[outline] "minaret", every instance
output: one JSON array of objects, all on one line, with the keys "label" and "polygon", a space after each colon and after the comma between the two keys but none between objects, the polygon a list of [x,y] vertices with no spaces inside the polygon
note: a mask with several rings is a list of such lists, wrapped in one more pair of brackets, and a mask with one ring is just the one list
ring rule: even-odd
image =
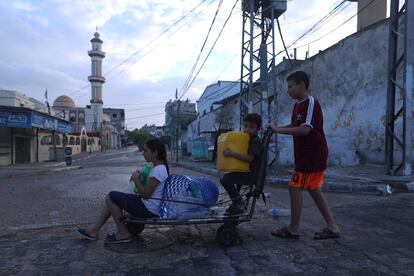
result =
[{"label": "minaret", "polygon": [[102,88],[106,78],[102,76],[102,61],[105,56],[105,52],[102,51],[102,47],[103,41],[99,37],[101,36],[96,28],[96,32],[94,34],[94,38],[90,40],[92,45],[92,50],[88,51],[88,54],[91,58],[91,75],[87,78],[91,83],[91,98],[90,102],[94,120],[93,119],[92,131],[96,132],[100,130],[102,122],[103,116]]}]

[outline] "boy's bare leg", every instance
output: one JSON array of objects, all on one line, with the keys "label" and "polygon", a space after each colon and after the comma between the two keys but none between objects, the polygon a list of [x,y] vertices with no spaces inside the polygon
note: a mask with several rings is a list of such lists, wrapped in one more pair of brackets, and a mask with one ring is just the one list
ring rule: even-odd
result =
[{"label": "boy's bare leg", "polygon": [[291,203],[291,221],[289,227],[288,225],[288,230],[293,234],[298,234],[299,232],[299,228],[301,215],[302,207],[302,190],[298,188],[290,187],[289,188]]},{"label": "boy's bare leg", "polygon": [[104,205],[102,210],[100,214],[97,222],[93,225],[87,228],[86,231],[89,235],[94,237],[98,237],[100,229],[101,229],[106,222],[110,216],[109,208],[108,207],[105,201],[104,204]]},{"label": "boy's bare leg", "polygon": [[131,236],[126,226],[122,221],[123,215],[122,209],[111,201],[109,197],[110,196],[107,196],[106,201],[110,213],[116,225],[117,229],[116,237],[117,239],[121,239],[130,238]]},{"label": "boy's bare leg", "polygon": [[324,218],[327,224],[327,226],[332,232],[339,233],[339,228],[336,223],[325,196],[322,192],[320,188],[313,190],[309,190],[309,192],[320,211]]}]

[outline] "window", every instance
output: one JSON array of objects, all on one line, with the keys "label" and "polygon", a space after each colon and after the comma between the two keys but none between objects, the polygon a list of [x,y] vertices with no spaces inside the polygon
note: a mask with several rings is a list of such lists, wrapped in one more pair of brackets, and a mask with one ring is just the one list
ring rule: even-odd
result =
[{"label": "window", "polygon": [[124,113],[122,111],[121,116],[121,118],[124,118]]},{"label": "window", "polygon": [[113,118],[117,118],[117,114],[113,114],[112,116]]},{"label": "window", "polygon": [[69,141],[69,145],[74,145],[75,144],[75,140],[74,137],[70,137]]},{"label": "window", "polygon": [[78,137],[76,137],[76,145],[80,145],[80,138]]}]

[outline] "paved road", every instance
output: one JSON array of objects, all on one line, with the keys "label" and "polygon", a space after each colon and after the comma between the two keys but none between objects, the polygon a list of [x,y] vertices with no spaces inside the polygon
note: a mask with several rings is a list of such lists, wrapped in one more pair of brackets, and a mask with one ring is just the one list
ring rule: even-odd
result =
[{"label": "paved road", "polygon": [[[93,221],[102,203],[103,198],[110,190],[122,190],[132,171],[143,162],[142,156],[132,151],[106,153],[77,163],[84,168],[78,170],[57,172],[53,174],[25,177],[14,177],[0,183],[0,250],[2,254],[0,261],[0,275],[99,275],[103,274],[118,275],[175,275],[179,273],[205,275],[272,275],[285,274],[370,275],[386,274],[393,275],[414,275],[414,194],[397,194],[387,197],[382,197],[371,195],[331,193],[327,195],[342,231],[342,238],[338,240],[313,241],[312,236],[324,223],[308,195],[304,197],[305,209],[303,213],[301,239],[297,241],[290,241],[273,238],[268,232],[288,222],[288,218],[272,219],[267,217],[266,210],[272,207],[288,208],[289,201],[287,189],[267,188],[266,192],[270,193],[267,205],[260,201],[253,221],[239,226],[241,240],[238,245],[228,248],[221,247],[215,241],[216,225],[165,227],[147,227],[139,238],[130,244],[122,245],[104,246],[102,239],[96,242],[81,241],[75,234],[75,229]],[[173,166],[172,172],[190,175],[203,175]],[[102,231],[102,236],[114,230],[114,225],[111,221]],[[205,176],[216,181],[213,176]]]}]

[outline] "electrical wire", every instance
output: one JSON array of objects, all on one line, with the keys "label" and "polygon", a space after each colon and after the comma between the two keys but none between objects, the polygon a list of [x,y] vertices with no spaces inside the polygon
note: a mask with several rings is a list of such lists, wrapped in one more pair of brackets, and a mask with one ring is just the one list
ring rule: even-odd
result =
[{"label": "electrical wire", "polygon": [[202,54],[202,53],[207,42],[213,26],[216,20],[218,14],[222,5],[223,1],[224,0],[220,0],[212,21],[209,28],[206,36],[199,53],[186,80],[183,86],[180,91],[181,94],[185,89],[186,89],[188,84],[191,79]]},{"label": "electrical wire", "polygon": [[279,21],[277,18],[276,21],[277,23],[278,29],[282,43],[287,56],[290,63],[292,66],[292,61],[289,55],[284,39],[282,33]]},{"label": "electrical wire", "polygon": [[165,115],[165,112],[160,113],[147,115],[134,117],[128,118],[124,119],[126,120],[132,120],[144,118],[148,117],[152,117],[161,115]]},{"label": "electrical wire", "polygon": [[234,10],[239,0],[236,0],[236,1],[231,10],[220,31],[216,39],[213,44],[199,69],[196,74],[193,78],[191,82],[187,88],[181,95],[178,99],[181,99],[188,91],[189,90],[196,79],[198,75],[204,66],[214,48],[221,35],[223,32],[224,28],[225,28],[227,23],[231,17]]},{"label": "electrical wire", "polygon": [[327,33],[316,39],[304,45],[299,46],[295,48],[300,48],[305,47],[314,43],[318,41],[327,36],[341,27],[347,23],[351,20],[358,15],[376,0],[371,0],[367,5],[363,7],[360,11],[349,18],[343,22],[338,26],[331,30]]},{"label": "electrical wire", "polygon": [[[130,60],[137,55],[146,48],[170,30],[180,22],[187,18],[190,14],[208,0],[203,0],[193,8],[187,13],[164,30],[160,33],[153,39],[141,48],[136,51],[127,58],[122,61],[107,72],[103,75],[106,76],[110,74],[128,61]],[[89,87],[91,85],[89,84],[69,94],[69,96],[72,96]],[[213,0],[212,0],[207,6],[208,6],[215,1]],[[179,28],[181,28],[187,24],[184,24],[184,25]],[[107,81],[114,79],[112,78]]]}]

